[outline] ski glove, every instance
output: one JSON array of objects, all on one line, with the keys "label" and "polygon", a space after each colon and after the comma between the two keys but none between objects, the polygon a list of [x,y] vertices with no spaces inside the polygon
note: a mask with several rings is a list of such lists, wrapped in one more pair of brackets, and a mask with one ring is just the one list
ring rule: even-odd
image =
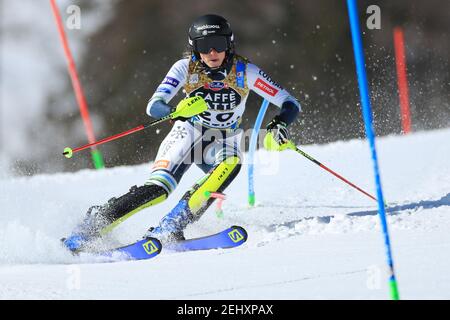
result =
[{"label": "ski glove", "polygon": [[293,144],[289,139],[289,133],[288,135],[287,125],[279,119],[279,116],[277,116],[266,126],[267,133],[264,139],[264,148],[269,151],[282,151],[287,149],[292,148]]},{"label": "ski glove", "polygon": [[192,117],[202,113],[208,109],[208,105],[204,99],[200,96],[196,96],[192,97],[189,97],[182,100],[178,103],[177,107],[172,110],[171,116],[172,120],[178,120],[185,121]]}]

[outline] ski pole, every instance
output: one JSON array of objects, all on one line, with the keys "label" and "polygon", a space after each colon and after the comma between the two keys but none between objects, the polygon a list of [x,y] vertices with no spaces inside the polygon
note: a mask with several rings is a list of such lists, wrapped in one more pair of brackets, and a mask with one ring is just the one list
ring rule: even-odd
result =
[{"label": "ski pole", "polygon": [[109,142],[139,131],[143,130],[158,124],[171,119],[175,120],[180,117],[185,118],[189,118],[202,113],[207,110],[208,106],[202,97],[196,96],[197,97],[192,97],[188,103],[186,103],[172,113],[166,116],[159,119],[153,121],[145,125],[141,125],[132,129],[123,132],[103,139],[96,142],[92,143],[79,147],[73,149],[69,147],[65,147],[63,154],[66,158],[71,158],[74,153],[84,150],[88,148]]},{"label": "ski pole", "polygon": [[148,128],[165,121],[171,119],[171,115],[168,115],[168,116],[158,119],[149,123],[145,125],[141,125],[132,129],[123,132],[103,139],[96,142],[92,143],[72,149],[73,148],[67,147],[65,148],[63,154],[66,158],[72,158],[73,154],[91,147],[103,144],[123,137],[128,135]]},{"label": "ski pole", "polygon": [[346,183],[359,191],[374,200],[377,201],[377,199],[376,198],[360,188],[346,179],[318,161],[298,148],[296,145],[289,141],[290,142],[286,142],[291,144],[290,148],[303,156],[327,171]]}]

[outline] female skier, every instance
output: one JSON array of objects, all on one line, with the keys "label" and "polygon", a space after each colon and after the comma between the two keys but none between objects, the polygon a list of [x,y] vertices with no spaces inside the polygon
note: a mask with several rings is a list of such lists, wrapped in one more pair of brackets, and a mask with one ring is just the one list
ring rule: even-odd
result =
[{"label": "female skier", "polygon": [[[147,114],[155,118],[160,118],[182,108],[189,109],[190,105],[207,103],[207,111],[189,118],[176,118],[172,129],[160,146],[150,176],[143,186],[133,186],[128,193],[118,198],[112,198],[104,205],[91,207],[85,219],[63,243],[71,250],[79,250],[93,239],[105,234],[117,225],[137,212],[166,200],[173,191],[190,165],[194,162],[206,175],[196,183],[184,195],[172,211],[162,218],[158,226],[150,228],[145,236],[157,238],[164,243],[184,239],[183,231],[188,224],[198,220],[215,199],[206,197],[205,192],[223,192],[238,174],[241,167],[241,145],[242,131],[240,125],[249,91],[253,91],[268,101],[281,108],[280,113],[266,126],[267,132],[264,145],[268,149],[280,151],[286,148],[288,140],[287,126],[295,120],[300,110],[298,101],[260,69],[245,58],[235,53],[234,36],[227,20],[220,16],[211,14],[199,17],[190,26],[188,34],[191,55],[176,62],[172,67],[149,101],[147,108]],[[181,88],[187,95],[174,109],[169,103]]]}]

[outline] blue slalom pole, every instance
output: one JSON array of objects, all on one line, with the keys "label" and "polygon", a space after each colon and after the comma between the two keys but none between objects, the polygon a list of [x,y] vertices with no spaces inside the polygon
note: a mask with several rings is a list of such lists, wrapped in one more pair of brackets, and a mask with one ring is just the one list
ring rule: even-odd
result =
[{"label": "blue slalom pole", "polygon": [[249,146],[248,161],[248,202],[250,206],[254,206],[255,202],[254,179],[254,154],[256,150],[259,132],[262,122],[266,112],[269,105],[269,101],[265,99],[264,100],[261,106],[254,125],[251,137]]},{"label": "blue slalom pole", "polygon": [[349,16],[354,53],[358,79],[362,109],[365,125],[366,135],[369,140],[373,164],[379,212],[384,238],[387,256],[387,261],[390,272],[389,282],[391,297],[394,300],[399,300],[399,295],[397,283],[395,275],[389,234],[386,216],[385,207],[378,164],[375,142],[375,136],[373,126],[373,120],[365,64],[360,25],[356,0],[347,0],[347,4]]}]

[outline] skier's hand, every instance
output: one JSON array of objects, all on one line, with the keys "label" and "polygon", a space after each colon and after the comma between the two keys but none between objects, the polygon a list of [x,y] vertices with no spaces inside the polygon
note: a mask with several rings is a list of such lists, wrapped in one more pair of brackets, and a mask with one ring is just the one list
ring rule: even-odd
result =
[{"label": "skier's hand", "polygon": [[287,125],[283,122],[279,120],[278,115],[266,126],[267,133],[264,139],[264,148],[269,151],[282,151],[293,147],[293,143],[289,140],[289,136],[287,128]]},{"label": "skier's hand", "polygon": [[184,99],[180,101],[174,111],[171,115],[172,120],[178,120],[185,121],[192,117],[202,113],[208,109],[208,106],[205,100],[200,96],[195,96],[193,97],[189,97]]}]

